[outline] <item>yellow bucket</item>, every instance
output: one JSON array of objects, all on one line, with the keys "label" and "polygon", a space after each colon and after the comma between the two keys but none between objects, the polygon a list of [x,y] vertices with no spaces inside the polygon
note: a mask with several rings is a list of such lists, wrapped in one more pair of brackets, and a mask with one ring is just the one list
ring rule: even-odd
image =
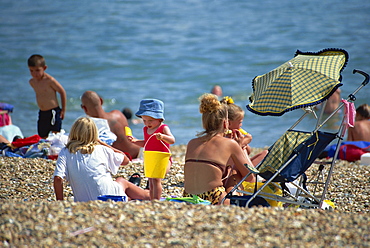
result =
[{"label": "yellow bucket", "polygon": [[152,178],[162,178],[162,180],[165,176],[171,153],[155,151],[144,151],[143,155],[144,161],[144,169],[145,177]]}]

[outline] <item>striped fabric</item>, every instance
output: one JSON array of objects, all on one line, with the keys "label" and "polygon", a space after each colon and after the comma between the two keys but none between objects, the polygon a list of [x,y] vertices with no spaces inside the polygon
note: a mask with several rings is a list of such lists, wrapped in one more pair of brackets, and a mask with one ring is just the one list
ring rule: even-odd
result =
[{"label": "striped fabric", "polygon": [[301,108],[318,104],[325,100],[341,85],[340,81],[340,73],[346,64],[348,59],[348,55],[344,50],[338,49],[331,50],[327,49],[317,53],[302,53],[298,51],[296,56],[282,65],[264,75],[256,77],[253,81],[253,93],[250,99],[252,103],[246,106],[252,112],[262,115],[281,115],[286,112],[294,109]]},{"label": "striped fabric", "polygon": [[280,137],[275,143],[264,160],[258,168],[259,172],[263,173],[267,171],[274,173],[285,163],[292,154],[294,149],[312,135],[311,133],[307,132],[303,132],[292,130],[288,130],[285,134]]}]

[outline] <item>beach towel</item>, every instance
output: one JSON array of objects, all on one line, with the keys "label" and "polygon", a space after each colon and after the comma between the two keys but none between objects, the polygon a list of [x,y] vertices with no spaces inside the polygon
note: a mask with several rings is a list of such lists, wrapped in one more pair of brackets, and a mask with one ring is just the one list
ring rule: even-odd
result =
[{"label": "beach towel", "polygon": [[12,142],[12,146],[15,147],[21,147],[31,145],[39,142],[42,138],[38,135],[35,135],[21,139],[17,139],[17,140]]},{"label": "beach towel", "polygon": [[0,127],[2,127],[10,125],[11,121],[11,119],[8,113],[6,112],[1,112],[3,110],[0,110],[0,123]]},{"label": "beach towel", "polygon": [[8,113],[11,113],[13,110],[14,106],[10,104],[0,102],[0,127],[6,126],[11,124],[11,119]]},{"label": "beach towel", "polygon": [[[339,150],[338,158],[342,160],[345,160],[351,162],[358,160],[360,160],[362,154],[369,152],[370,152],[370,142],[362,141],[345,141],[347,142],[342,142],[342,143]],[[336,148],[336,144],[335,144],[325,148],[328,153],[328,157],[333,157],[335,153]]]}]

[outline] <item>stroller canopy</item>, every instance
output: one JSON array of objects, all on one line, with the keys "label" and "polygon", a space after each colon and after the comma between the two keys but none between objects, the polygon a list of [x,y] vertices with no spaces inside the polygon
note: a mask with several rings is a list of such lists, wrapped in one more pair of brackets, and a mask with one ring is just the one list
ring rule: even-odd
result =
[{"label": "stroller canopy", "polygon": [[328,99],[341,84],[341,72],[347,64],[348,58],[348,54],[344,49],[325,49],[316,53],[310,52],[302,52],[297,50],[295,57],[273,70],[263,75],[255,77],[252,82],[253,93],[250,98],[250,104],[246,106],[249,111],[261,115],[267,115],[280,116],[287,112],[298,108],[302,108],[316,105]]}]

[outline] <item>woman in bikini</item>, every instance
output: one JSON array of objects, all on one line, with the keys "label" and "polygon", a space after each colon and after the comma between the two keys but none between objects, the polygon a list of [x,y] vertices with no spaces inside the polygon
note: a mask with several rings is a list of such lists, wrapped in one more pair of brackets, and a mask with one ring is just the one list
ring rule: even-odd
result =
[{"label": "woman in bikini", "polygon": [[[235,165],[235,169],[239,171],[242,176],[248,175],[249,171],[243,164],[253,165],[247,154],[241,148],[240,143],[243,137],[235,137],[235,139],[231,139],[224,137],[224,133],[228,131],[228,122],[227,105],[220,102],[214,94],[205,94],[200,97],[200,112],[202,115],[202,122],[205,130],[199,134],[197,138],[191,140],[188,144],[185,158],[184,173],[184,196],[189,196],[193,194],[197,195],[203,199],[208,200],[215,205],[219,203],[227,193],[223,185],[223,178],[227,176],[226,166],[229,159],[233,160]],[[255,182],[254,174],[245,179],[250,182]],[[226,200],[224,204],[230,203]]]}]

